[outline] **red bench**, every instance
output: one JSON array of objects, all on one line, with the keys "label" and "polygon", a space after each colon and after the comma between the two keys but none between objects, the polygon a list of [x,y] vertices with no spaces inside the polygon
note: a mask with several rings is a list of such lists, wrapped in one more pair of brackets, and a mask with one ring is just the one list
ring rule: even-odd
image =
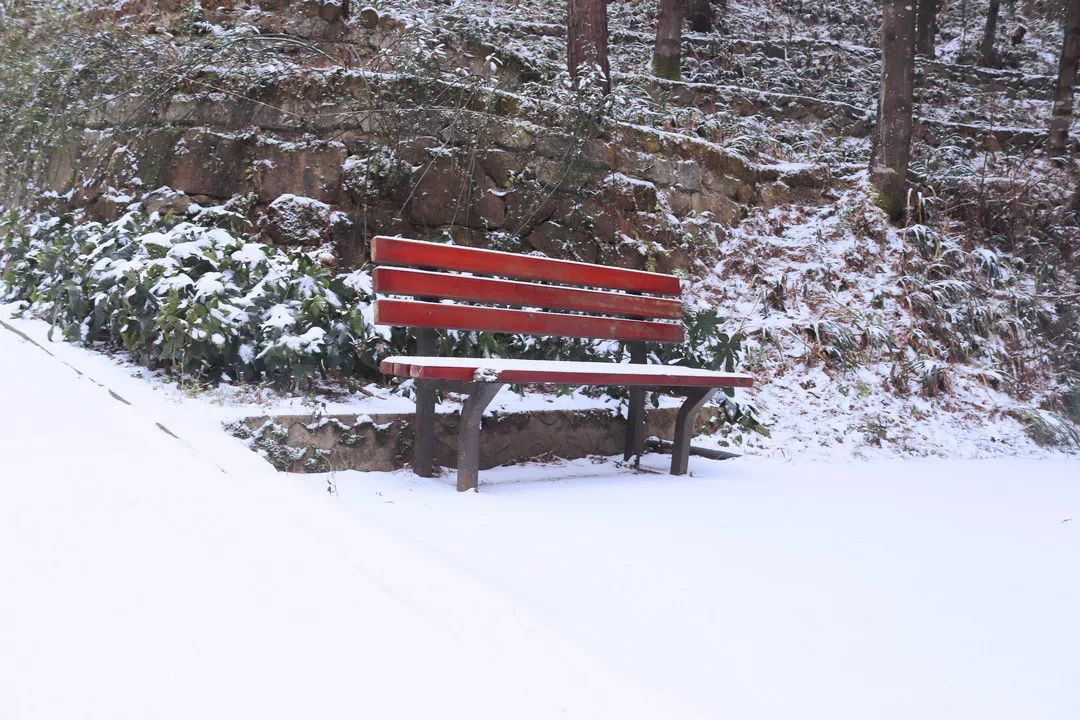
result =
[{"label": "red bench", "polygon": [[[750,387],[751,375],[646,364],[646,342],[680,343],[685,339],[680,281],[676,276],[480,249],[380,236],[373,240],[374,292],[398,298],[376,297],[375,324],[417,328],[417,356],[397,356],[383,360],[380,367],[385,374],[416,379],[416,412],[413,471],[428,478],[433,473],[435,396],[439,387],[467,394],[459,424],[457,479],[458,491],[477,487],[482,413],[502,387],[511,383],[629,386],[630,394],[625,449],[626,459],[644,452],[644,405],[646,389],[676,391],[686,396],[677,417],[670,473],[686,474],[692,433],[699,410],[719,387]],[[631,364],[618,363],[448,358],[436,356],[434,328],[617,340],[628,344]]]}]

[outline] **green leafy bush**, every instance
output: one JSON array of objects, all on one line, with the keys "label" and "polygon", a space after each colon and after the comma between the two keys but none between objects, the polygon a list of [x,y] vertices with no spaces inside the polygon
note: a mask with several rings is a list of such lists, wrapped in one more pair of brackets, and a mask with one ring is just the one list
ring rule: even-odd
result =
[{"label": "green leafy bush", "polygon": [[[287,392],[311,388],[313,381],[331,376],[378,378],[378,361],[390,354],[414,354],[416,341],[408,330],[373,326],[371,275],[364,270],[341,272],[324,266],[322,252],[285,248],[247,241],[236,231],[246,223],[240,215],[209,208],[188,221],[130,212],[112,223],[75,222],[69,217],[46,216],[22,223],[13,214],[0,223],[0,296],[9,301],[26,300],[30,314],[48,319],[65,340],[92,345],[98,343],[132,352],[140,362],[184,378],[270,383]],[[463,357],[474,356],[619,361],[625,349],[616,342],[475,332],[442,332],[438,336],[440,354]],[[657,348],[653,358],[658,361],[695,367],[734,370],[740,350],[740,339],[723,333],[715,310],[687,314],[687,343]]]},{"label": "green leafy bush", "polygon": [[219,213],[205,217],[215,225],[180,222],[130,213],[115,222],[72,224],[64,218],[48,218],[18,230],[12,217],[0,242],[7,259],[2,277],[7,287],[6,298],[28,300],[33,313],[49,319],[66,340],[92,344],[101,342],[130,351],[147,365],[164,367],[182,376],[268,382],[287,390],[307,387],[315,377],[332,371],[347,375],[375,371],[378,338],[364,314],[370,312],[370,277],[363,272],[335,273],[320,264],[317,253],[289,250],[246,241],[219,225],[235,222],[236,216]]}]

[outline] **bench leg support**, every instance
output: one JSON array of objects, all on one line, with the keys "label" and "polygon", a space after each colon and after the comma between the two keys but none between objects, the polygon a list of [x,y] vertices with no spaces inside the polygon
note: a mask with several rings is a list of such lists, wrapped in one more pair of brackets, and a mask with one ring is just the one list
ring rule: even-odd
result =
[{"label": "bench leg support", "polygon": [[[415,384],[416,404],[413,445],[413,472],[422,477],[432,477],[434,473],[435,427],[435,412],[437,389],[436,382],[416,380]],[[436,354],[435,335],[433,329],[423,328],[416,332],[417,355],[427,356]]]},{"label": "bench leg support", "polygon": [[433,473],[435,442],[435,419],[436,389],[433,382],[417,380],[415,384],[416,404],[413,449],[413,472],[422,477],[432,477]]},{"label": "bench leg support", "polygon": [[[629,391],[629,399],[627,413],[627,422],[624,449],[624,461],[628,461],[632,457],[642,455],[645,450],[645,401],[646,389],[642,387],[631,387]],[[645,342],[630,342],[627,346],[630,356],[630,362],[636,364],[645,364],[647,360],[647,351]]]},{"label": "bench leg support", "polygon": [[477,488],[479,467],[479,445],[483,412],[505,384],[501,383],[484,383],[475,385],[469,394],[462,409],[458,432],[457,491],[461,492]]},{"label": "bench leg support", "polygon": [[677,413],[670,474],[675,475],[683,475],[687,473],[691,439],[695,432],[697,417],[701,409],[717,390],[713,388],[691,388],[684,402]]},{"label": "bench leg support", "polygon": [[645,414],[644,409],[646,392],[644,388],[632,387],[629,392],[624,450],[624,461],[629,461],[633,456],[640,455],[644,452],[645,440]]}]

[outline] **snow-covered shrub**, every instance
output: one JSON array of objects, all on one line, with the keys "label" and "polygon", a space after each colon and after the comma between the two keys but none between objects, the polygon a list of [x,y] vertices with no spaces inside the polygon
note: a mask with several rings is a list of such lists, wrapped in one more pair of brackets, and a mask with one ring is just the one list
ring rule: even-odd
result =
[{"label": "snow-covered shrub", "polygon": [[[659,345],[654,352],[654,359],[659,362],[733,373],[737,370],[742,353],[742,337],[737,334],[729,334],[723,330],[724,322],[715,309],[697,308],[685,313],[686,341],[678,345]],[[759,422],[755,406],[736,397],[733,388],[723,388],[726,396],[720,404],[726,422],[739,424],[748,429],[764,434],[768,434],[767,428]]]},{"label": "snow-covered shrub", "polygon": [[684,315],[684,321],[686,328],[686,341],[678,345],[661,344],[656,347],[655,356],[659,362],[718,371],[735,372],[741,352],[741,338],[737,335],[731,335],[723,331],[723,321],[715,309],[705,308],[692,310]]},{"label": "snow-covered shrub", "polygon": [[3,273],[7,300],[28,300],[31,312],[49,319],[65,339],[90,344],[102,342],[131,351],[144,363],[198,378],[269,381],[286,390],[307,387],[315,376],[333,372],[349,375],[376,368],[375,351],[382,339],[373,332],[366,315],[370,310],[370,278],[365,272],[335,273],[321,265],[318,252],[304,252],[249,242],[221,227],[129,213],[113,223],[72,223],[56,216],[28,225],[22,232],[10,221],[0,241],[6,260]]},{"label": "snow-covered shrub", "polygon": [[[99,342],[131,352],[143,363],[183,377],[271,383],[285,391],[309,388],[313,380],[331,375],[378,377],[378,360],[391,353],[415,353],[413,334],[403,328],[373,327],[371,275],[363,270],[344,272],[326,268],[324,251],[286,248],[249,241],[235,231],[244,219],[221,209],[205,210],[189,221],[131,212],[108,224],[48,216],[22,223],[13,214],[0,224],[0,299],[26,301],[31,314],[48,319],[66,340],[92,345]],[[442,332],[438,334],[439,352],[446,356],[618,361],[624,354],[618,342],[477,332]],[[655,360],[733,371],[740,351],[739,339],[722,332],[722,324],[714,309],[688,313],[686,344],[658,348]]]}]

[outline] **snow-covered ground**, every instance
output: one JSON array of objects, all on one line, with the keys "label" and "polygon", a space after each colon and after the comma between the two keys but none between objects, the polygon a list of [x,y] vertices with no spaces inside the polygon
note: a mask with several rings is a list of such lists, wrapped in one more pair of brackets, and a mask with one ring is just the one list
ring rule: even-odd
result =
[{"label": "snow-covered ground", "polygon": [[5,329],[0,329],[0,467],[0,719],[189,718],[660,717],[680,699],[649,695],[585,652],[575,639],[537,619],[526,599],[472,578],[450,563],[356,517],[339,501],[308,490],[294,478],[276,475],[262,460],[229,438],[232,448],[212,447],[220,429],[172,437],[156,425],[154,409],[118,401],[108,390]]},{"label": "snow-covered ground", "polygon": [[1080,716],[1080,467],[1076,460],[896,460],[820,463],[748,457],[722,463],[691,459],[691,477],[632,472],[605,460],[502,468],[482,474],[481,493],[457,494],[449,477],[425,481],[408,473],[283,476],[224,432],[204,405],[180,404],[108,359],[65,344],[36,346],[0,326],[0,713],[0,718],[481,718],[889,718],[1070,719]]}]

